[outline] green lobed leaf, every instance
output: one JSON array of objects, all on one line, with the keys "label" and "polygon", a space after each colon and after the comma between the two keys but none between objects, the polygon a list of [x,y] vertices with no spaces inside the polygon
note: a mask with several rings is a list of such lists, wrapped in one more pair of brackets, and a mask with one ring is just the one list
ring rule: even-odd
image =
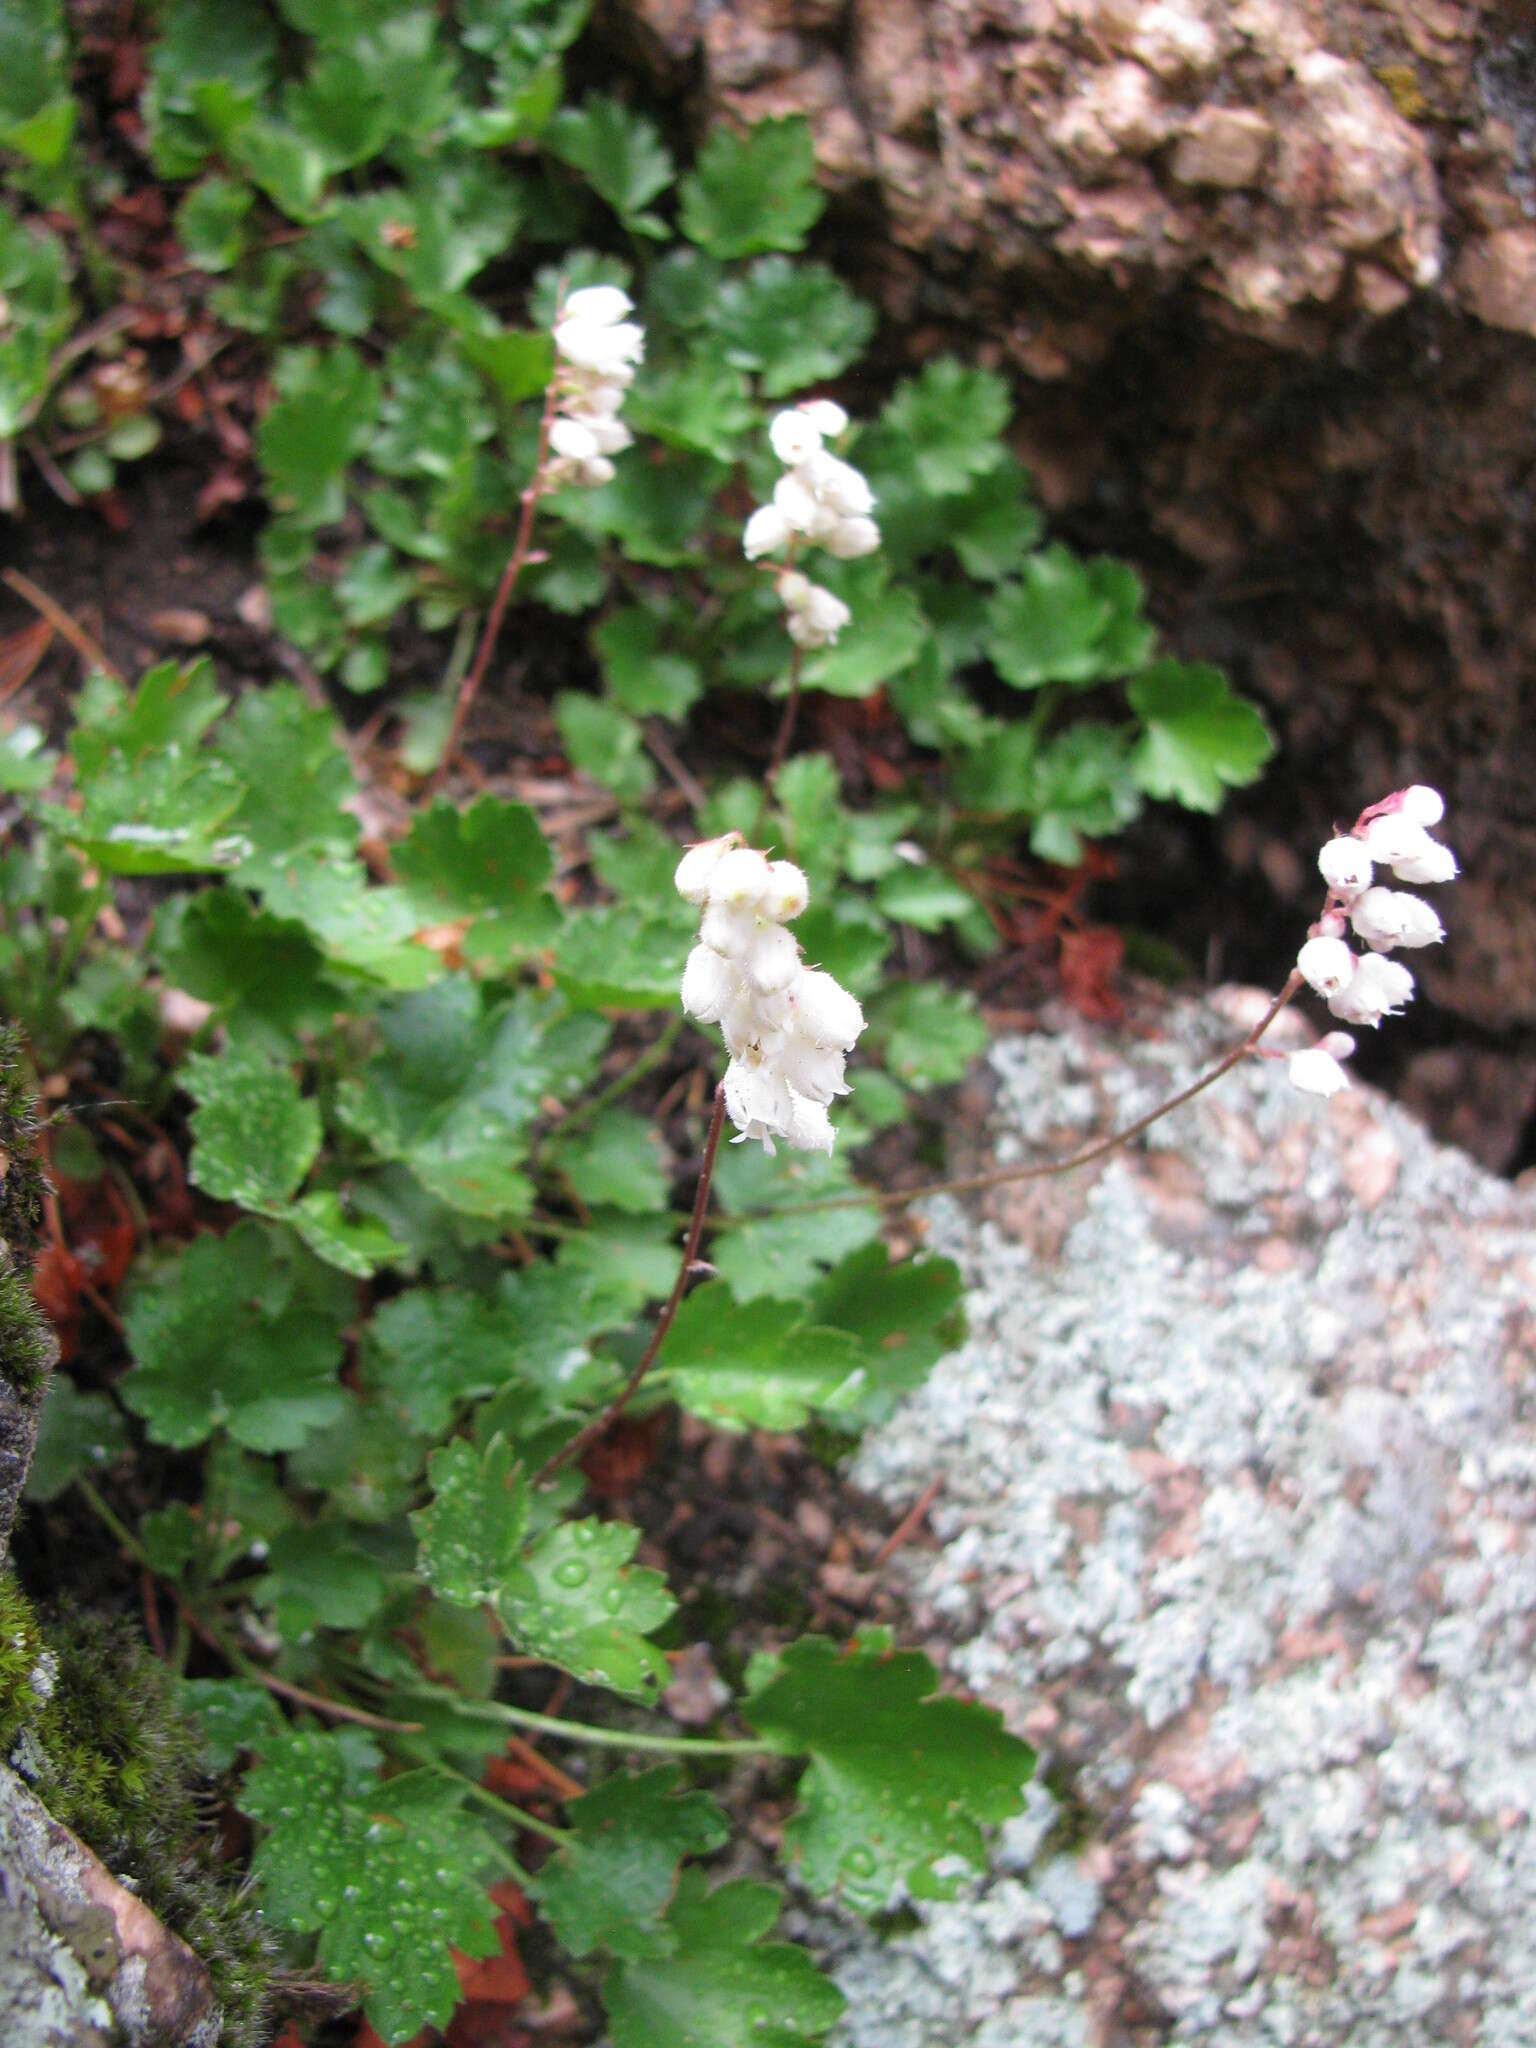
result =
[{"label": "green lobed leaf", "polygon": [[941,497],[965,493],[975,478],[998,465],[1004,453],[999,438],[1008,422],[1011,406],[1006,380],[994,372],[966,366],[951,356],[927,364],[918,377],[901,383],[883,411],[882,427],[904,439],[917,483],[926,491]]},{"label": "green lobed leaf", "polygon": [[704,683],[696,661],[663,647],[666,623],[644,607],[628,606],[613,613],[592,633],[592,643],[601,665],[608,692],[625,711],[638,718],[658,713],[674,720],[680,719],[701,694]]},{"label": "green lobed leaf", "polygon": [[672,916],[652,917],[620,905],[567,916],[554,947],[554,972],[557,983],[575,1007],[627,1010],[667,1009],[677,1005],[684,961],[690,944],[690,935]]},{"label": "green lobed leaf", "polygon": [[252,1590],[271,1614],[278,1633],[288,1644],[305,1642],[316,1629],[355,1630],[366,1626],[383,1608],[386,1590],[385,1575],[376,1559],[349,1537],[344,1524],[335,1520],[287,1528],[270,1543],[267,1570]]},{"label": "green lobed leaf", "polygon": [[1023,690],[1054,682],[1082,686],[1135,671],[1144,665],[1155,641],[1152,627],[1139,616],[1144,592],[1129,566],[1104,558],[1086,561],[1055,544],[1025,560],[1019,582],[1000,587],[989,608],[988,654],[1005,680]]},{"label": "green lobed leaf", "polygon": [[331,712],[309,705],[297,685],[281,683],[245,692],[219,733],[219,753],[240,778],[245,790],[230,825],[249,843],[241,877],[259,889],[282,868],[286,858],[307,849],[348,852],[359,838],[358,820],[344,807],[356,794],[357,782]]},{"label": "green lobed leaf", "polygon": [[278,396],[257,432],[256,449],[275,505],[308,527],[336,524],[345,512],[345,476],[350,463],[367,450],[376,423],[381,393],[381,379],[348,344],[339,342],[322,351],[310,346],[280,353],[272,373]]},{"label": "green lobed leaf", "polygon": [[[849,1333],[859,1346],[867,1368],[857,1407],[862,1420],[883,1420],[891,1411],[896,1397],[920,1386],[940,1358],[958,1347],[965,1337],[964,1291],[959,1268],[946,1258],[919,1257],[893,1262],[885,1244],[870,1240],[843,1258],[809,1293],[805,1312],[810,1320]],[[804,1219],[831,1222],[831,1216]]]},{"label": "green lobed leaf", "polygon": [[1132,755],[1131,770],[1138,787],[1153,797],[1172,799],[1193,810],[1215,812],[1229,789],[1254,782],[1274,751],[1274,740],[1256,706],[1232,694],[1222,673],[1210,665],[1162,661],[1131,681],[1127,695],[1146,728]]},{"label": "green lobed leaf", "polygon": [[352,1289],[292,1241],[250,1220],[223,1237],[201,1236],[175,1263],[132,1293],[125,1331],[135,1363],[121,1384],[123,1400],[144,1421],[152,1441],[188,1449],[223,1427],[235,1441],[256,1451],[295,1450],[314,1430],[331,1426],[346,1412],[347,1398],[336,1377],[342,1362],[341,1331],[352,1315]]},{"label": "green lobed leaf", "polygon": [[663,1168],[660,1141],[649,1119],[621,1109],[608,1109],[587,1127],[565,1137],[558,1133],[548,1155],[582,1202],[642,1215],[658,1213],[666,1207],[667,1178]]},{"label": "green lobed leaf", "polygon": [[589,1340],[614,1320],[594,1300],[591,1285],[581,1271],[543,1266],[504,1276],[494,1300],[445,1286],[407,1290],[379,1308],[368,1326],[364,1362],[364,1381],[423,1433],[445,1432],[460,1405],[517,1385],[536,1395],[545,1414],[592,1395],[612,1378],[613,1368],[593,1366]]},{"label": "green lobed leaf", "polygon": [[699,1287],[681,1304],[659,1360],[659,1375],[683,1407],[716,1425],[786,1431],[801,1428],[815,1412],[838,1413],[852,1404],[861,1389],[865,1368],[858,1343],[849,1333],[809,1323],[802,1301],[779,1301],[764,1297],[738,1303],[725,1283],[716,1280]]},{"label": "green lobed leaf", "polygon": [[815,183],[815,157],[810,125],[801,115],[786,119],[763,121],[741,137],[724,127],[716,128],[700,151],[695,170],[682,181],[680,222],[683,234],[722,261],[777,250],[797,252],[827,203]]},{"label": "green lobed leaf", "polygon": [[631,231],[649,235],[665,235],[663,224],[644,210],[671,184],[675,169],[655,122],[612,99],[588,93],[580,109],[567,108],[555,115],[544,132],[545,145],[554,156],[581,172]]},{"label": "green lobed leaf", "polygon": [[128,1448],[128,1430],[114,1402],[105,1393],[80,1391],[64,1371],[53,1372],[39,1415],[35,1444],[25,1483],[25,1497],[31,1501],[49,1502],[63,1493],[79,1476],[94,1477]]},{"label": "green lobed leaf", "polygon": [[579,1957],[601,1950],[635,1961],[672,1954],[677,1936],[663,1918],[676,1887],[680,1860],[687,1855],[706,1855],[722,1846],[730,1831],[717,1805],[703,1792],[680,1793],[681,1767],[672,1763],[634,1775],[620,1771],[593,1791],[566,1806],[566,1821],[573,1838],[539,1868],[532,1893],[565,1949]]},{"label": "green lobed leaf", "polygon": [[908,1086],[920,1088],[942,1085],[960,1080],[972,1060],[986,1047],[988,1034],[968,991],[953,991],[935,983],[889,984],[869,1007],[869,1036],[891,1073]]},{"label": "green lobed leaf", "polygon": [[554,710],[561,737],[573,766],[592,781],[631,801],[645,796],[655,784],[655,770],[645,752],[643,731],[636,719],[617,703],[568,690],[556,697]]},{"label": "green lobed leaf", "polygon": [[358,1745],[346,1735],[287,1730],[258,1736],[259,1760],[239,1790],[242,1808],[269,1828],[251,1864],[268,1915],[279,1928],[318,1935],[318,1961],[332,1981],[361,1984],[366,2015],[390,2048],[399,2048],[424,2025],[447,2026],[461,1995],[448,1944],[472,1956],[492,1956],[498,1946],[481,1872],[496,1866],[492,1844],[480,1826],[459,1811],[457,1791],[426,1771],[383,1781],[357,1765]]},{"label": "green lobed leaf", "polygon": [[1028,1746],[1005,1732],[996,1711],[938,1695],[938,1674],[927,1657],[915,1652],[890,1654],[871,1641],[843,1650],[825,1638],[807,1637],[789,1646],[776,1661],[774,1675],[742,1704],[748,1724],[789,1754],[809,1754],[811,1761],[798,1789],[798,1808],[785,1830],[785,1842],[802,1880],[817,1894],[838,1894],[858,1910],[872,1914],[886,1908],[898,1883],[920,1898],[952,1897],[961,1880],[935,1867],[954,1856],[980,1868],[986,1856],[980,1825],[999,1822],[1023,1810],[1022,1790],[1035,1761]]},{"label": "green lobed leaf", "polygon": [[615,2048],[801,2048],[824,2037],[844,2011],[844,2000],[802,1947],[764,1940],[779,1916],[780,1895],[775,1887],[738,1879],[710,1891],[702,1871],[685,1870],[663,1927],[673,1946],[668,1956],[620,1962],[603,1983],[603,1999]]},{"label": "green lobed leaf", "polygon": [[46,747],[46,736],[41,727],[23,722],[8,732],[0,733],[0,792],[11,794],[33,794],[47,787],[56,772],[59,756]]},{"label": "green lobed leaf", "polygon": [[275,1737],[283,1725],[281,1712],[271,1694],[258,1684],[232,1679],[181,1680],[179,1691],[181,1703],[200,1725],[204,1740],[203,1755],[209,1771],[218,1775],[232,1768],[242,1751],[252,1750]]},{"label": "green lobed leaf", "polygon": [[641,1532],[625,1523],[587,1520],[561,1523],[533,1543],[497,1597],[497,1607],[510,1636],[521,1650],[557,1665],[582,1682],[638,1698],[651,1696],[669,1680],[666,1658],[646,1637],[666,1621],[676,1606],[660,1573],[630,1565]]},{"label": "green lobed leaf", "polygon": [[486,795],[463,810],[442,798],[416,814],[408,835],[393,849],[393,867],[425,924],[473,920],[465,949],[475,957],[504,956],[545,945],[559,927],[559,910],[548,891],[554,861],[533,813],[527,806]]},{"label": "green lobed leaf", "polygon": [[320,1152],[321,1118],[317,1102],[303,1097],[291,1070],[248,1048],[232,1046],[217,1056],[193,1055],[182,1068],[186,1086],[199,1105],[189,1121],[194,1143],[191,1165],[192,1179],[215,1199],[239,1202],[248,1208],[261,1209],[287,1201],[299,1188]]},{"label": "green lobed leaf", "polygon": [[471,1607],[495,1598],[515,1569],[528,1523],[528,1490],[507,1438],[498,1435],[481,1451],[459,1438],[432,1453],[427,1470],[433,1491],[432,1503],[409,1518],[419,1540],[419,1572],[442,1598],[455,1606]]},{"label": "green lobed leaf", "polygon": [[455,974],[420,992],[397,999],[378,1013],[384,1051],[338,1090],[337,1106],[341,1120],[383,1158],[402,1161],[438,1199],[470,1215],[509,1220],[528,1213],[533,1187],[519,1167],[544,1094],[579,1084],[600,1048],[601,1039],[584,1020],[564,1021],[560,1003],[525,990],[508,1000],[486,999],[467,977]]},{"label": "green lobed leaf", "polygon": [[730,364],[758,375],[765,396],[776,398],[803,391],[809,385],[837,377],[857,359],[875,332],[875,309],[851,293],[828,267],[818,263],[793,263],[778,254],[754,262],[746,276],[723,280],[702,309]]}]

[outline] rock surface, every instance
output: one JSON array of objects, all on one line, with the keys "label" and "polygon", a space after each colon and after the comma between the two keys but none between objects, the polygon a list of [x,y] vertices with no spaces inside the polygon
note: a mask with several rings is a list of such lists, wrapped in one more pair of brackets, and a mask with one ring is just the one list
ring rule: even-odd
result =
[{"label": "rock surface", "polygon": [[0,2039],[6,2048],[216,2048],[223,2028],[205,1967],[93,1854],[57,1822],[12,1769],[0,1764]]},{"label": "rock surface", "polygon": [[[1365,1088],[1322,1104],[1293,1092],[1281,1066],[1252,1061],[1124,1153],[1075,1176],[997,1192],[987,1221],[936,1202],[930,1241],[961,1260],[969,1280],[972,1339],[862,1452],[853,1477],[898,1505],[943,1474],[934,1554],[908,1553],[910,1593],[960,1682],[999,1706],[1041,1752],[1028,1814],[1003,1831],[992,1875],[955,1904],[919,1907],[919,1928],[882,1944],[845,1923],[814,1923],[851,2003],[844,2048],[1110,2048],[1169,2040],[1295,2048],[1393,2048],[1428,2041],[1525,2048],[1536,2038],[1536,1719],[1531,1616],[1536,1600],[1536,1189],[1497,1181]],[[1134,1117],[1185,1082],[1257,1014],[1234,993],[1219,1007],[1179,1004],[1141,1039],[1115,1039],[1070,1018],[994,1049],[998,1158],[1043,1156]]]},{"label": "rock surface", "polygon": [[[1265,703],[1285,743],[1284,789],[1266,801],[1293,805],[1284,823],[1318,839],[1361,790],[1432,780],[1466,819],[1462,947],[1432,975],[1436,1003],[1500,1038],[1499,1057],[1462,1063],[1453,1092],[1486,1097],[1489,1118],[1536,1147],[1536,902],[1523,884],[1536,860],[1536,607],[1536,500],[1530,488],[1536,394],[1536,7],[1527,0],[804,0],[613,0],[622,59],[694,127],[801,111],[812,123],[821,174],[837,195],[825,243],[883,309],[886,345],[911,360],[952,345],[1015,372],[1022,450],[1067,537],[1142,562],[1180,654],[1220,662]],[[1416,1096],[1431,1113],[1445,1078],[1431,1063]]]}]

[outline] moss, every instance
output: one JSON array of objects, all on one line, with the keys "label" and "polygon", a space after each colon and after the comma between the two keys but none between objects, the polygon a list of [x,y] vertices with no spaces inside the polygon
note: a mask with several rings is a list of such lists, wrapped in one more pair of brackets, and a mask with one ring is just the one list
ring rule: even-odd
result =
[{"label": "moss", "polygon": [[54,1355],[54,1342],[47,1324],[33,1298],[29,1284],[19,1273],[0,1270],[0,1377],[28,1399],[40,1393],[47,1380]]},{"label": "moss", "polygon": [[35,1087],[24,1059],[20,1037],[13,1027],[0,1024],[0,1250],[7,1249],[17,1270],[29,1274],[43,1229],[46,1180],[37,1155],[38,1122]]},{"label": "moss", "polygon": [[69,1619],[45,1631],[12,1575],[0,1573],[0,1744],[54,1814],[113,1870],[129,1874],[144,1901],[205,1963],[224,2014],[224,2048],[256,2048],[268,2038],[272,1944],[239,1884],[215,1866],[195,1809],[202,1743],[195,1724],[179,1710],[172,1674],[117,1627],[97,1618]]}]

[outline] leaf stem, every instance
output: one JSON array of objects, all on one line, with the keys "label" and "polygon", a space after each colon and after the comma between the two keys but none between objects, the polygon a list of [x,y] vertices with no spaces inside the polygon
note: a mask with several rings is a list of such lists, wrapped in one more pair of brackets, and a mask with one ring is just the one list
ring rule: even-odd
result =
[{"label": "leaf stem", "polygon": [[537,1489],[581,1454],[604,1433],[630,1403],[655,1362],[678,1311],[699,1252],[725,1114],[724,1083],[717,1085],[693,1208],[676,1277],[643,1354],[618,1393],[588,1424],[543,1463],[530,1482]]},{"label": "leaf stem", "polygon": [[583,1127],[605,1109],[628,1093],[647,1075],[664,1062],[681,1033],[686,1019],[680,1015],[671,1019],[661,1033],[608,1085],[580,1103],[558,1124],[548,1131],[545,1141]]},{"label": "leaf stem", "polygon": [[508,1821],[559,1846],[572,1839],[572,1831],[551,1824],[512,1803],[453,1767],[435,1759],[429,1765],[435,1774],[451,1780],[463,1787],[467,1795],[497,1814],[503,1821]]},{"label": "leaf stem", "polygon": [[455,1696],[452,1700],[452,1711],[471,1719],[492,1720],[512,1727],[525,1728],[583,1745],[667,1755],[696,1756],[761,1756],[781,1753],[766,1743],[689,1737],[667,1737],[584,1724],[495,1701],[469,1702]]},{"label": "leaf stem", "polygon": [[861,1207],[900,1208],[936,1195],[983,1192],[997,1187],[1043,1179],[1076,1170],[1130,1142],[1173,1111],[1198,1096],[1248,1056],[1303,983],[1299,972],[1293,971],[1259,1023],[1197,1080],[1131,1123],[1062,1158],[929,1183],[904,1191],[863,1190],[860,1194],[801,1203],[785,1203],[760,1214],[815,1213]]},{"label": "leaf stem", "polygon": [[238,1672],[277,1696],[327,1717],[386,1733],[414,1734],[422,1732],[422,1724],[391,1719],[318,1694],[276,1677],[244,1654],[216,1624],[194,1610],[175,1587],[153,1566],[145,1549],[87,1477],[77,1475],[75,1484],[86,1504],[136,1565],[166,1583],[177,1608],[179,1625],[184,1624]]}]

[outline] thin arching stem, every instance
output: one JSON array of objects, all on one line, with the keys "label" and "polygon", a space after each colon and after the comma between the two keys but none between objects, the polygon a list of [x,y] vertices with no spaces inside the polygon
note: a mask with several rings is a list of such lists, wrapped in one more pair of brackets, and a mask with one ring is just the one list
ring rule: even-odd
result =
[{"label": "thin arching stem", "polygon": [[899,1208],[937,1195],[975,1193],[1003,1186],[1048,1178],[1078,1169],[1132,1141],[1171,1112],[1198,1096],[1254,1051],[1260,1039],[1303,984],[1301,975],[1294,970],[1257,1025],[1197,1080],[1133,1122],[1065,1157],[1021,1166],[1014,1166],[927,1184],[904,1191],[865,1190],[856,1195],[780,1206],[773,1214],[818,1212],[861,1207]]},{"label": "thin arching stem", "polygon": [[688,1737],[670,1737],[571,1721],[496,1701],[466,1701],[454,1695],[451,1703],[454,1713],[466,1719],[494,1722],[587,1746],[621,1749],[660,1755],[703,1756],[749,1756],[775,1753],[767,1743]]},{"label": "thin arching stem", "polygon": [[548,488],[545,473],[549,450],[549,437],[561,396],[561,378],[557,370],[545,390],[534,471],[521,496],[521,509],[512,549],[491,604],[472,664],[460,686],[443,755],[444,766],[451,762],[457,750],[466,718],[482,683],[510,598],[529,554],[535,513],[539,501]]},{"label": "thin arching stem", "polygon": [[686,1292],[688,1279],[698,1257],[725,1114],[724,1083],[717,1085],[693,1208],[676,1278],[644,1352],[622,1388],[607,1406],[541,1466],[531,1482],[537,1488],[579,1457],[597,1440],[629,1405],[655,1363]]},{"label": "thin arching stem", "polygon": [[794,643],[792,653],[789,690],[783,715],[765,776],[765,784],[770,790],[787,757],[796,726],[801,696],[803,649]]}]

